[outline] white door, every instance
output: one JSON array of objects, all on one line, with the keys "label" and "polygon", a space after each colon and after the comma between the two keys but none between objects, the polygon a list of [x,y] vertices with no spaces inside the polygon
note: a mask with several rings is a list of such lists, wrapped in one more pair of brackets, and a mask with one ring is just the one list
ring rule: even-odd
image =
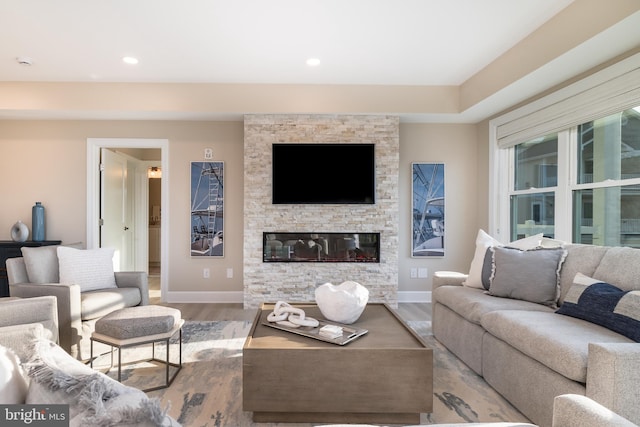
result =
[{"label": "white door", "polygon": [[133,270],[133,252],[132,248],[133,236],[133,224],[131,220],[131,207],[129,193],[127,159],[123,156],[108,149],[102,148],[101,152],[100,207],[101,222],[100,233],[100,247],[110,247],[115,249],[114,262],[114,270],[119,271],[128,271]]}]

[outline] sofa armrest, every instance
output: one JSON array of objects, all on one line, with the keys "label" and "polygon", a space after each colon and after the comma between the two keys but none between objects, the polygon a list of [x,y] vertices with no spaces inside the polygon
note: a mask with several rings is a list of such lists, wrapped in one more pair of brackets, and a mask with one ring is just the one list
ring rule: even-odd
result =
[{"label": "sofa armrest", "polygon": [[24,364],[31,356],[29,349],[33,340],[39,338],[50,339],[49,334],[45,329],[41,323],[30,323],[28,324],[23,324],[0,327],[0,345],[12,349]]},{"label": "sofa armrest", "polygon": [[553,418],[552,427],[600,427],[604,426],[611,427],[636,427],[638,426],[591,399],[585,396],[570,394],[556,396],[554,400]]},{"label": "sofa armrest", "polygon": [[640,369],[640,343],[589,343],[587,373],[586,396],[634,423],[640,423],[640,406],[638,402],[640,398]]},{"label": "sofa armrest", "polygon": [[15,325],[26,325],[35,323],[40,324],[44,327],[43,336],[57,343],[59,342],[59,328],[57,304],[57,300],[55,296],[41,296],[43,297],[25,298],[0,298],[0,327],[5,327]]},{"label": "sofa armrest", "polygon": [[81,315],[81,306],[80,289],[79,285],[73,284],[40,284],[20,283],[9,286],[11,295],[22,298],[30,298],[44,296],[55,296],[57,300],[57,307],[59,327],[59,338],[60,346],[75,356],[77,352],[77,343],[82,330]]},{"label": "sofa armrest", "polygon": [[121,288],[126,287],[137,287],[140,291],[141,297],[141,301],[140,305],[149,305],[149,297],[148,280],[148,276],[146,272],[115,272],[116,285]]},{"label": "sofa armrest", "polygon": [[432,284],[432,293],[437,288],[441,286],[462,286],[462,282],[467,279],[468,275],[462,273],[450,271],[436,271],[434,274]]}]

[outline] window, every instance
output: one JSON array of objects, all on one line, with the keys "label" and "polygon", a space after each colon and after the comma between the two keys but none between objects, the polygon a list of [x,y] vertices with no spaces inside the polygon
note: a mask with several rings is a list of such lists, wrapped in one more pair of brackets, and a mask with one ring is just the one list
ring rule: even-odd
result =
[{"label": "window", "polygon": [[582,124],[577,127],[576,141],[577,161],[576,187],[573,191],[573,229],[572,238],[574,242],[609,246],[618,245],[640,247],[640,187],[637,183],[640,179],[640,106]]},{"label": "window", "polygon": [[[510,164],[508,170],[513,172],[509,190],[509,240],[516,240],[533,234],[542,233],[547,237],[580,243],[612,246],[621,245],[640,247],[640,106],[638,106],[547,135],[506,148]],[[556,230],[556,220],[560,217],[565,217],[560,222],[571,224],[567,230]],[[565,180],[559,180],[559,176],[569,178]],[[559,199],[564,199],[562,203],[555,203]]]},{"label": "window", "polygon": [[555,193],[546,190],[557,187],[558,147],[557,133],[513,146],[514,178],[514,187],[510,197],[511,223],[510,241],[517,240],[526,236],[542,232],[550,237],[554,237],[554,221]]}]

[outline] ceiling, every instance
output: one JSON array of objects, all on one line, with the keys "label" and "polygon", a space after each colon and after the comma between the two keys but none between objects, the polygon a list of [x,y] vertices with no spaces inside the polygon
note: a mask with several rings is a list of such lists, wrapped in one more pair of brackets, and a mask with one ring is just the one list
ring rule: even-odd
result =
[{"label": "ceiling", "polygon": [[[573,0],[187,0],[0,0],[0,82],[116,82],[343,85],[362,85],[459,86],[482,70],[570,4]],[[537,71],[545,75],[544,85],[548,87],[620,53],[615,50],[579,56],[567,51],[566,61],[559,58]],[[457,116],[459,120],[475,119],[517,101],[512,94],[503,93],[481,102]],[[521,98],[528,90],[538,92],[544,88],[539,78],[532,73],[528,81],[520,80],[511,90]],[[122,62],[123,56],[135,56],[140,62],[132,66]],[[304,62],[311,57],[321,60],[314,68]],[[18,57],[32,65],[19,64]],[[630,47],[628,42],[618,50]]]}]

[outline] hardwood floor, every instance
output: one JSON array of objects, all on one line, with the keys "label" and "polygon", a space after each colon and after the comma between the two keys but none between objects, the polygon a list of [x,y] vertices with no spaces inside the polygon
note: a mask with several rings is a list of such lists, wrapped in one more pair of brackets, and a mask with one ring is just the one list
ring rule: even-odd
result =
[{"label": "hardwood floor", "polygon": [[[185,320],[207,321],[228,320],[235,320],[252,321],[256,313],[256,309],[244,309],[242,303],[161,303],[160,298],[159,284],[160,284],[159,276],[149,275],[150,301],[151,304],[163,305],[173,307],[180,310]],[[397,312],[404,321],[431,321],[431,303],[398,303]]]}]

